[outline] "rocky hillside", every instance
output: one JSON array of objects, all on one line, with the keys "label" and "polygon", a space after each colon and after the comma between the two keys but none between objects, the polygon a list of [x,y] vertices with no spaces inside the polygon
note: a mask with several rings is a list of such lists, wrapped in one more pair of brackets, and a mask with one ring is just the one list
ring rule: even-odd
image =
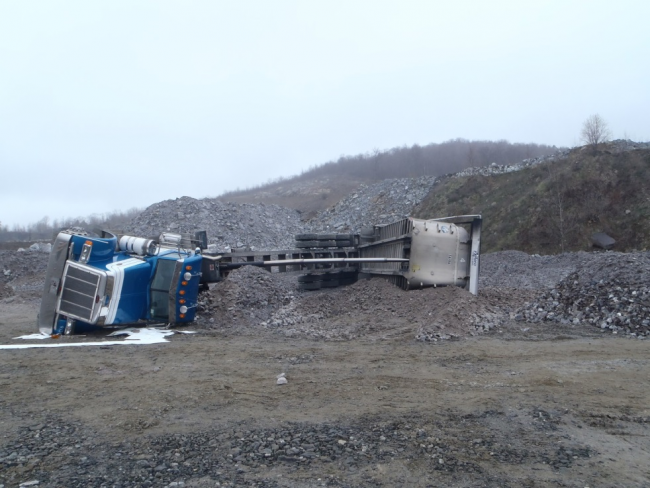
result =
[{"label": "rocky hillside", "polygon": [[[630,141],[615,141],[605,145],[595,154],[587,148],[564,149],[553,155],[524,160],[517,164],[471,168],[438,178],[430,176],[388,179],[373,183],[359,184],[333,204],[318,212],[296,210],[264,203],[238,203],[206,198],[201,200],[185,197],[152,205],[128,224],[124,230],[135,235],[156,236],[165,231],[178,232],[206,229],[211,242],[221,251],[243,247],[274,250],[292,248],[294,234],[324,231],[357,232],[365,226],[386,223],[408,216],[423,218],[480,213],[484,218],[483,250],[487,252],[510,249],[532,253],[551,254],[592,249],[591,235],[602,231],[616,240],[613,250],[624,251],[649,248],[650,241],[650,143],[634,143]],[[326,186],[319,191],[305,183],[285,190],[321,202],[332,197],[330,182],[321,182]]]},{"label": "rocky hillside", "polygon": [[163,232],[188,233],[197,230],[206,230],[211,244],[215,244],[220,252],[228,252],[233,248],[267,249],[272,250],[294,248],[294,235],[303,232],[304,226],[298,211],[275,205],[257,204],[236,204],[207,198],[199,200],[189,197],[183,197],[173,200],[167,200],[150,206],[126,226],[124,232],[139,236],[157,237]]},{"label": "rocky hillside", "polygon": [[374,184],[361,184],[351,193],[334,205],[319,213],[307,223],[307,227],[313,232],[326,231],[349,232],[358,232],[361,228],[372,225],[389,223],[410,216],[415,208],[430,192],[436,181],[435,177],[426,176],[417,178],[387,179]]},{"label": "rocky hillside", "polygon": [[275,205],[225,202],[208,198],[198,200],[188,197],[160,202],[149,207],[127,225],[123,231],[134,235],[156,237],[163,232],[191,232],[198,229],[206,230],[211,244],[215,244],[219,251],[226,251],[235,248],[265,249],[269,250],[290,249],[294,247],[294,236],[299,233],[325,231],[357,232],[363,227],[375,224],[386,223],[411,215],[415,206],[429,193],[436,180],[432,176],[419,178],[389,179],[370,185],[362,184],[336,204],[308,219],[299,211]]},{"label": "rocky hillside", "polygon": [[375,150],[367,153],[341,157],[336,161],[332,161],[313,167],[299,175],[288,178],[281,178],[253,188],[231,191],[221,196],[221,200],[236,203],[258,203],[275,204],[299,210],[308,218],[332,206],[351,193],[361,184],[370,185],[389,179],[418,178],[425,176],[436,177],[474,167],[483,167],[492,164],[509,165],[516,164],[526,158],[536,158],[557,152],[558,147],[528,143],[510,143],[504,140],[490,141],[457,138],[440,143],[396,147],[383,151]]},{"label": "rocky hillside", "polygon": [[591,235],[602,231],[617,241],[613,249],[621,251],[647,249],[650,245],[650,143],[634,143],[630,141],[615,141],[602,145],[595,154],[586,146],[559,153],[555,156],[524,161],[516,166],[495,166],[468,170],[441,178],[413,214],[417,217],[426,218],[443,215],[482,214],[484,218],[483,251],[515,249],[531,253],[552,254],[568,251],[588,250],[592,248]]}]

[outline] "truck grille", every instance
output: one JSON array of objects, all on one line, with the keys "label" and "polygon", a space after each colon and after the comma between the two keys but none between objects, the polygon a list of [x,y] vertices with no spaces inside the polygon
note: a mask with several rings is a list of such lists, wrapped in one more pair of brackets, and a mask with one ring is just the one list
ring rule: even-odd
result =
[{"label": "truck grille", "polygon": [[58,309],[58,313],[87,322],[92,322],[93,312],[96,302],[101,276],[97,273],[74,263],[68,263],[64,277],[64,282],[59,304]]}]

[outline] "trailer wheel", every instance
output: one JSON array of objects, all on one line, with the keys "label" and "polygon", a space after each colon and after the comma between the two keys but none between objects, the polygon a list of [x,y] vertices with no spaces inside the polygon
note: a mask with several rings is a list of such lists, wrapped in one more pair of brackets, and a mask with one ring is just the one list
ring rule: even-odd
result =
[{"label": "trailer wheel", "polygon": [[321,283],[321,287],[324,288],[335,288],[339,286],[340,286],[340,281],[336,279],[332,279],[330,280],[322,281]]},{"label": "trailer wheel", "polygon": [[340,286],[340,281],[339,279],[341,275],[339,271],[332,271],[330,272],[326,272],[321,275],[322,283],[322,288],[334,288]]},{"label": "trailer wheel", "polygon": [[319,243],[318,247],[324,247],[322,248],[329,247],[337,247],[337,241],[332,239],[328,240],[319,240],[318,243]]},{"label": "trailer wheel", "polygon": [[296,248],[318,248],[319,246],[319,241],[315,240],[307,240],[303,241],[297,241],[295,242]]},{"label": "trailer wheel", "polygon": [[323,282],[318,281],[317,282],[307,283],[298,283],[298,289],[301,290],[317,290],[321,288],[321,283]]},{"label": "trailer wheel", "polygon": [[320,282],[322,279],[320,274],[304,274],[306,275],[302,275],[298,276],[298,283],[307,283]]}]

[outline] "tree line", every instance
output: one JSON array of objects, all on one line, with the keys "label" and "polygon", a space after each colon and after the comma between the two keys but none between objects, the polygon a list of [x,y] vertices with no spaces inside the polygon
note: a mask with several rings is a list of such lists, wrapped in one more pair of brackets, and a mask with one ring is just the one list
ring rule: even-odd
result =
[{"label": "tree line", "polygon": [[[294,181],[304,181],[325,177],[370,182],[391,178],[417,177],[430,175],[437,176],[460,171],[469,167],[485,166],[494,163],[501,165],[515,164],[525,159],[538,157],[556,152],[558,147],[531,143],[511,143],[505,140],[489,141],[458,138],[443,142],[424,145],[403,146],[381,151],[377,149],[370,152],[353,156],[342,156],[337,160],[314,166],[294,177],[280,177],[261,185],[243,190],[239,189],[222,194],[220,198],[252,193],[281,183],[285,184]],[[0,242],[15,241],[50,240],[61,228],[80,227],[88,229],[103,228],[118,230],[140,213],[143,209],[133,208],[126,211],[116,211],[105,214],[94,214],[90,216],[53,220],[46,216],[36,222],[25,225],[14,224],[10,227],[0,222]]]},{"label": "tree line", "polygon": [[398,178],[428,176],[439,176],[460,171],[467,168],[484,166],[494,163],[501,165],[512,165],[525,159],[534,158],[553,153],[559,149],[555,146],[530,143],[511,143],[506,140],[488,141],[457,138],[441,143],[433,143],[422,146],[418,145],[397,147],[382,151],[376,149],[370,152],[353,156],[342,156],[337,160],[315,166],[295,177],[274,180],[255,187],[227,192],[220,197],[239,195],[270,187],[281,182],[302,181],[323,177],[344,178],[366,181],[376,181],[389,178]]},{"label": "tree line", "polygon": [[132,208],[125,211],[115,211],[103,214],[95,214],[84,217],[68,218],[59,220],[55,219],[50,220],[48,216],[43,217],[38,221],[27,225],[13,224],[12,226],[4,225],[0,221],[0,242],[16,241],[23,242],[39,240],[51,240],[56,233],[63,229],[75,227],[80,227],[86,229],[107,229],[118,230],[122,228],[133,218],[142,212],[142,208]]}]

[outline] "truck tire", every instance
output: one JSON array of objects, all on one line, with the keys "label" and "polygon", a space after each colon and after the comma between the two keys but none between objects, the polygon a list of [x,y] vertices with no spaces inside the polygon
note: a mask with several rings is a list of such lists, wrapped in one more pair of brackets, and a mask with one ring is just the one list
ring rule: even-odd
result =
[{"label": "truck tire", "polygon": [[321,283],[321,287],[324,288],[335,288],[340,286],[340,282],[339,280],[331,279],[333,280],[322,281]]},{"label": "truck tire", "polygon": [[341,273],[337,271],[333,271],[331,272],[327,272],[322,274],[322,288],[333,288],[337,287],[341,284],[339,280]]},{"label": "truck tire", "polygon": [[335,240],[319,240],[318,243],[319,243],[318,247],[324,247],[322,248],[329,247],[337,247],[337,241]]},{"label": "truck tire", "polygon": [[319,274],[304,274],[306,275],[302,275],[298,276],[298,283],[307,283],[318,282],[322,280],[322,276]]},{"label": "truck tire", "polygon": [[321,283],[323,282],[318,281],[317,282],[307,283],[298,283],[298,289],[300,290],[304,290],[308,291],[313,290],[317,290],[321,288]]},{"label": "truck tire", "polygon": [[319,241],[315,240],[307,240],[303,241],[296,241],[295,244],[296,248],[318,248],[319,246]]}]

